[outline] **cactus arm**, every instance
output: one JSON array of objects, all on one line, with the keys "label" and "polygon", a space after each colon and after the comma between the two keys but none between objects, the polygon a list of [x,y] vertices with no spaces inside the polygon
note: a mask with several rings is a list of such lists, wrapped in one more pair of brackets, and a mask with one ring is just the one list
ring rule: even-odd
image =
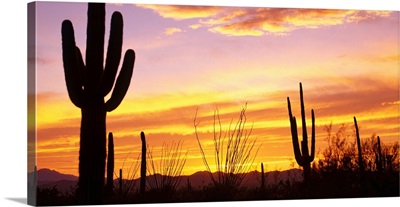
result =
[{"label": "cactus arm", "polygon": [[89,3],[88,10],[87,34],[86,47],[86,68],[87,68],[85,77],[86,79],[85,90],[95,93],[98,89],[103,71],[104,49],[105,20],[105,3]]},{"label": "cactus arm", "polygon": [[292,140],[293,148],[296,161],[300,166],[303,166],[303,159],[301,153],[299,144],[298,140],[297,125],[296,119],[292,114],[290,100],[288,96],[287,98],[288,108],[290,124],[291,128]]},{"label": "cactus arm", "polygon": [[[306,120],[305,111],[303,95],[302,85],[300,82],[300,97],[301,109],[302,125],[303,138],[303,142],[308,143],[308,137],[307,133]],[[302,153],[304,154],[304,153],[308,154],[308,148],[305,149],[302,150],[306,150]]]},{"label": "cactus arm", "polygon": [[135,54],[133,50],[129,49],[125,54],[125,55],[122,67],[117,79],[116,82],[115,86],[110,99],[105,103],[105,107],[108,112],[112,111],[119,106],[119,105],[123,99],[129,87],[134,65],[135,59]]},{"label": "cactus arm", "polygon": [[288,110],[290,122],[292,118],[293,117],[292,113],[291,108],[290,98],[288,96],[287,98]]},{"label": "cactus arm", "polygon": [[106,59],[104,72],[103,72],[100,90],[105,97],[111,90],[114,84],[115,79],[118,68],[119,62],[120,64],[122,46],[123,26],[123,21],[121,13],[117,12],[114,12],[111,19],[111,26],[109,39]]},{"label": "cactus arm", "polygon": [[70,20],[64,20],[62,24],[62,40],[63,62],[65,79],[68,93],[70,99],[73,104],[79,108],[83,107],[82,106],[83,99],[82,80],[82,74],[83,72],[79,66],[80,64],[77,59],[81,59],[80,53],[75,44],[74,32],[72,24]]},{"label": "cactus arm", "polygon": [[77,78],[79,82],[79,90],[82,91],[82,85],[84,88],[84,72],[86,67],[83,61],[82,54],[79,48],[77,46],[76,48],[77,57],[78,63],[78,69],[77,74],[79,77]]},{"label": "cactus arm", "polygon": [[293,121],[292,136],[292,140],[294,152],[295,157],[296,161],[299,165],[300,166],[304,166],[305,162],[304,163],[303,154],[302,156],[301,151],[298,139],[297,126],[296,118],[294,117],[293,116],[292,123]]},{"label": "cactus arm", "polygon": [[312,162],[314,160],[315,152],[315,118],[314,111],[313,109],[311,110],[312,116],[312,130],[311,147],[311,151],[309,162]]}]

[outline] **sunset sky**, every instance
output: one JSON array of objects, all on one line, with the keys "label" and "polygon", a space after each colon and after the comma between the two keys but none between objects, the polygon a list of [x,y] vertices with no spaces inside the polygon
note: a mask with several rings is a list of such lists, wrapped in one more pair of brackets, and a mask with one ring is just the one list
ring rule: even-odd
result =
[{"label": "sunset sky", "polygon": [[[357,116],[361,137],[367,139],[376,132],[386,144],[399,140],[399,12],[375,11],[295,9],[193,6],[106,4],[106,29],[105,42],[108,42],[109,21],[113,11],[120,11],[124,19],[123,52],[133,48],[137,55],[132,79],[128,92],[120,106],[115,110],[107,114],[107,132],[113,132],[116,163],[115,169],[129,166],[135,161],[141,150],[140,132],[145,131],[149,146],[157,153],[164,143],[183,142],[183,149],[188,155],[183,175],[205,170],[193,127],[196,110],[199,136],[208,156],[213,153],[212,128],[214,110],[219,109],[223,130],[227,129],[232,119],[235,124],[242,108],[246,106],[247,129],[252,129],[250,140],[256,139],[256,148],[260,147],[252,169],[259,169],[259,163],[263,162],[269,171],[289,169],[294,161],[286,99],[290,97],[294,115],[300,118],[299,83],[302,81],[309,132],[311,124],[311,108],[316,112],[316,152],[326,147],[324,126],[333,122],[335,132],[341,124],[353,125],[353,117]],[[80,112],[69,100],[64,78],[61,44],[61,22],[67,18],[73,23],[77,45],[85,56],[86,40],[87,3],[63,3],[37,2],[37,162],[38,168],[49,168],[64,173],[78,175]]]}]

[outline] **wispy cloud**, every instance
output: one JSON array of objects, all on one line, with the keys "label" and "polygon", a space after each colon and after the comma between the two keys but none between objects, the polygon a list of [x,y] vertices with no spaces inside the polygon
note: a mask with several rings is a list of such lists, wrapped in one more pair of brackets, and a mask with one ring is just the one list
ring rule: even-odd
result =
[{"label": "wispy cloud", "polygon": [[173,27],[165,29],[164,34],[169,36],[174,34],[177,33],[183,32],[183,30],[179,28]]},{"label": "wispy cloud", "polygon": [[192,29],[197,29],[201,27],[203,25],[199,24],[195,24],[188,26]]},{"label": "wispy cloud", "polygon": [[397,64],[399,60],[400,60],[398,55],[387,55],[387,56],[371,57],[366,58],[368,62],[369,61],[373,63],[377,63],[392,62],[396,63],[397,61]]},{"label": "wispy cloud", "polygon": [[388,16],[389,12],[367,12],[348,10],[328,10],[306,9],[278,9],[263,8],[259,9],[248,9],[236,16],[228,18],[229,20],[218,26],[210,29],[210,31],[217,32],[224,34],[237,36],[246,35],[254,35],[254,36],[267,34],[284,35],[292,31],[303,28],[313,29],[330,26],[341,25],[347,23],[355,22],[363,20],[374,19],[378,17],[384,17]]},{"label": "wispy cloud", "polygon": [[142,4],[144,5],[136,5],[136,6],[148,9],[151,9],[158,13],[161,16],[165,18],[171,18],[177,20],[182,20],[196,18],[203,18],[216,15],[222,8],[218,7],[206,6],[185,6],[163,5],[146,5]]},{"label": "wispy cloud", "polygon": [[259,36],[271,34],[274,35],[286,35],[292,31],[303,28],[313,29],[323,27],[332,26],[361,21],[370,21],[382,17],[386,17],[390,15],[391,11],[367,11],[345,10],[309,9],[251,8],[227,7],[191,6],[139,5],[141,8],[152,9],[164,18],[171,18],[175,20],[198,19],[198,24],[193,24],[189,27],[196,29],[200,27],[207,27],[210,32],[218,33],[231,36]]}]

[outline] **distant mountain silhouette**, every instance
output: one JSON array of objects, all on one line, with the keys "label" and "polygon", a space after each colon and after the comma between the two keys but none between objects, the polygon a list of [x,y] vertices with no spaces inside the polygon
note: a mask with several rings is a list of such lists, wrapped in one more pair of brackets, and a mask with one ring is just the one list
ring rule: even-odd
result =
[{"label": "distant mountain silhouette", "polygon": [[78,179],[78,177],[73,175],[67,174],[63,174],[56,171],[45,168],[46,169],[41,169],[37,171],[37,181],[40,182],[50,182],[66,180],[69,181],[77,181]]},{"label": "distant mountain silhouette", "polygon": [[[266,179],[267,184],[275,184],[282,181],[283,182],[289,181],[291,182],[298,181],[302,181],[302,170],[298,169],[289,169],[291,170],[279,171],[271,171],[265,173]],[[207,171],[201,171],[203,172],[198,172],[188,177],[191,183],[192,187],[201,187],[207,185],[211,182],[211,177]],[[256,171],[252,171],[247,173],[241,184],[242,187],[258,187],[261,182],[261,172]],[[188,175],[185,179],[184,177],[181,182],[181,186],[186,184]],[[213,178],[217,178],[217,172],[213,172]]]},{"label": "distant mountain silhouette", "polygon": [[[62,192],[70,191],[70,190],[75,188],[77,184],[78,178],[77,176],[65,174],[60,173],[54,170],[46,169],[41,169],[37,171],[38,175],[38,187],[43,188],[51,188],[55,186]],[[266,184],[276,184],[281,181],[284,182],[288,181],[292,182],[296,181],[300,181],[303,179],[302,174],[302,170],[298,169],[289,169],[291,170],[279,171],[271,171],[265,173],[266,177]],[[178,188],[186,186],[188,179],[193,189],[200,189],[207,185],[211,183],[211,178],[209,172],[205,171],[200,171],[190,175],[183,175],[174,179],[181,179],[180,184]],[[248,172],[240,186],[247,187],[258,187],[260,184],[260,172],[256,171]],[[140,178],[134,180],[131,182],[135,182],[135,186],[139,186]],[[114,181],[114,185],[117,186],[118,181],[116,178]],[[217,172],[213,173],[214,178],[216,178]],[[29,173],[29,177],[33,176],[33,173]],[[153,176],[161,176],[160,174],[152,175]]]},{"label": "distant mountain silhouette", "polygon": [[[64,193],[68,191],[70,192],[75,189],[77,185],[78,177],[73,175],[67,174],[63,174],[54,170],[50,170],[50,169],[45,168],[37,171],[37,186],[40,188],[51,188],[55,187],[62,193]],[[32,182],[33,180],[33,172],[29,173],[28,174],[28,182]]]},{"label": "distant mountain silhouette", "polygon": [[[290,182],[297,181],[302,181],[302,170],[298,169],[289,169],[291,170],[279,171],[271,171],[265,173],[266,179],[267,184],[275,184],[279,182],[286,182],[288,179]],[[209,172],[205,171],[201,171],[193,174],[189,176],[181,176],[180,188],[187,185],[187,179],[189,178],[190,183],[193,188],[201,188],[207,185],[212,181]],[[241,186],[246,187],[258,187],[261,182],[261,173],[257,171],[252,171],[247,174],[242,182]],[[213,172],[213,178],[217,178],[217,172]]]}]

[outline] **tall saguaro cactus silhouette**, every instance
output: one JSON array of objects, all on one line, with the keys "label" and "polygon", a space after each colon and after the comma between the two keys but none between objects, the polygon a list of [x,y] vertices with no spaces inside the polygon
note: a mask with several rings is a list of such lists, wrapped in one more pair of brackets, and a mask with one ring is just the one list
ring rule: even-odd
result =
[{"label": "tall saguaro cactus silhouette", "polygon": [[292,115],[291,106],[289,97],[287,97],[288,109],[291,129],[292,139],[293,148],[296,161],[299,165],[303,167],[304,180],[305,184],[309,182],[311,174],[311,163],[314,159],[315,151],[315,122],[314,109],[311,110],[312,118],[312,124],[311,147],[311,153],[309,156],[308,139],[307,131],[303,95],[302,85],[300,82],[300,97],[301,107],[302,125],[303,139],[301,142],[301,151],[299,146],[297,128],[296,117]]},{"label": "tall saguaro cactus silhouette", "polygon": [[[105,3],[88,3],[87,37],[86,46],[86,61],[84,63],[80,50],[75,43],[74,31],[73,26],[70,20],[64,20],[62,23],[62,42],[64,73],[69,97],[73,104],[81,109],[80,147],[79,156],[79,199],[82,204],[96,204],[101,203],[105,172],[106,146],[106,113],[114,110],[121,103],[128,89],[133,71],[133,67],[135,59],[135,55],[134,51],[130,49],[126,51],[120,72],[116,81],[115,79],[121,57],[122,44],[123,22],[122,15],[118,12],[114,12],[111,19],[111,28],[105,65],[103,68],[104,52],[105,18]],[[104,98],[114,87],[110,99],[105,102]]]}]

